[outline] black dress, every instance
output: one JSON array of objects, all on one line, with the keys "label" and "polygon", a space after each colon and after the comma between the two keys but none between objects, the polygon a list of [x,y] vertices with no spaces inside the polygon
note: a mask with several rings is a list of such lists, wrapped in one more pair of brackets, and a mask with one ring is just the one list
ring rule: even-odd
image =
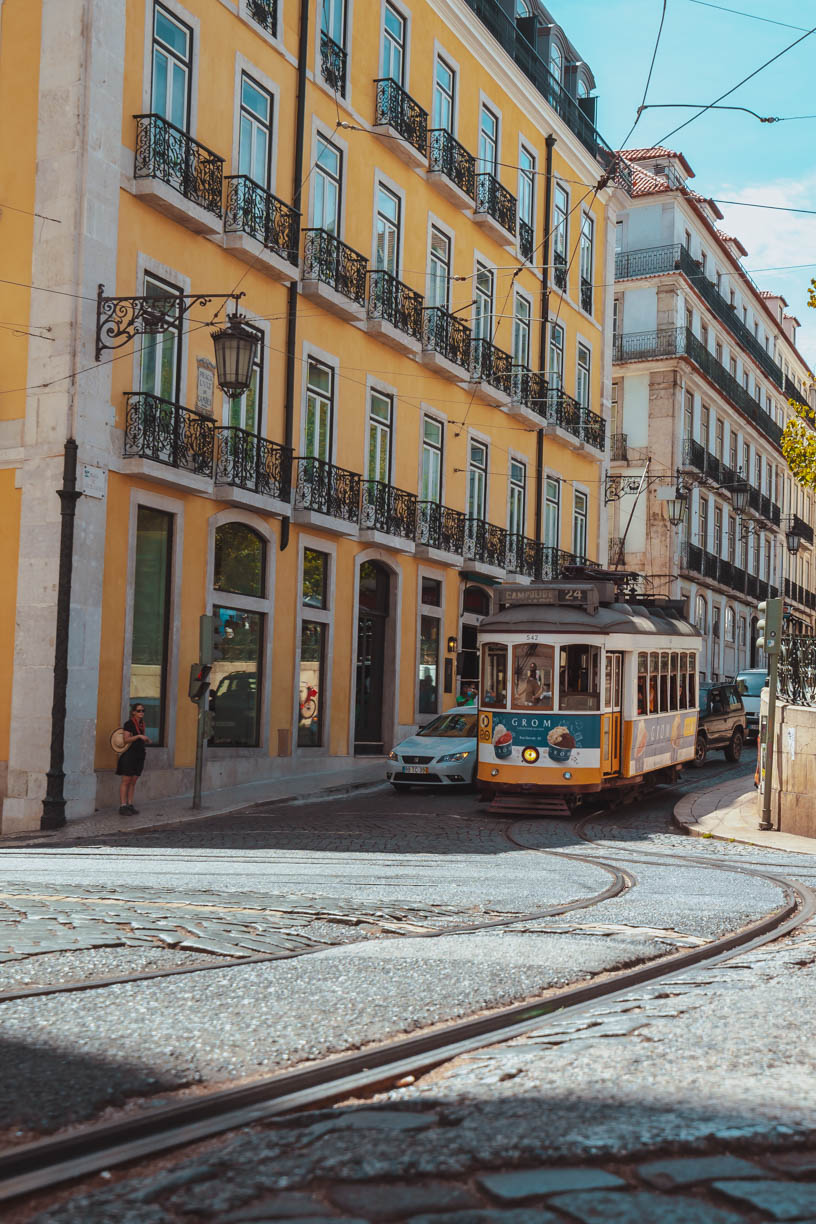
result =
[{"label": "black dress", "polygon": [[[144,740],[136,740],[119,756],[116,771],[117,775],[132,777],[141,776],[144,768],[146,753],[146,746]],[[132,735],[140,734],[133,719],[128,719],[123,726],[123,730]]]}]

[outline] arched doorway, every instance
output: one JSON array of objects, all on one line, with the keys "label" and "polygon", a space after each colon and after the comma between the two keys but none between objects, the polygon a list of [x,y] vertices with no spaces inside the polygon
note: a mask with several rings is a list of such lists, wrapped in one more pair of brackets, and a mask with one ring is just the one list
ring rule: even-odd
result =
[{"label": "arched doorway", "polygon": [[360,566],[358,598],[359,602],[357,646],[354,742],[355,755],[380,755],[383,751],[383,700],[386,663],[386,644],[390,597],[390,575],[385,566],[375,561],[366,561]]}]

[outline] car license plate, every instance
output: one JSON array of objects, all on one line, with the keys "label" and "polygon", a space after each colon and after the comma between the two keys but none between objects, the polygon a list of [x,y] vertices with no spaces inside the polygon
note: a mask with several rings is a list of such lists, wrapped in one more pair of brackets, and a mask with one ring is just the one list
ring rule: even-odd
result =
[{"label": "car license plate", "polygon": [[417,774],[426,774],[429,772],[427,766],[407,765],[404,768],[406,773]]}]

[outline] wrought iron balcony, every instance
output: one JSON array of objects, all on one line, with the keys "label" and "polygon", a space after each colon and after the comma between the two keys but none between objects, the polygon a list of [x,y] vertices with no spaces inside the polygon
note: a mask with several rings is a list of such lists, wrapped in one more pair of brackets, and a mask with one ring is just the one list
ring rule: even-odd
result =
[{"label": "wrought iron balcony", "polygon": [[325,31],[321,31],[320,49],[321,63],[321,76],[331,89],[343,98],[346,90],[347,51],[330,37]]},{"label": "wrought iron balcony", "polygon": [[507,533],[505,529],[481,519],[469,517],[465,519],[464,544],[464,555],[465,559],[502,569],[506,569],[506,547]]},{"label": "wrought iron balcony", "polygon": [[486,339],[471,338],[470,368],[472,379],[485,382],[510,397],[512,389],[512,375],[513,363],[511,355],[503,351]]},{"label": "wrought iron balcony", "polygon": [[786,517],[785,526],[786,531],[790,530],[795,532],[805,543],[812,545],[814,541],[814,528],[795,513]]},{"label": "wrought iron balcony", "polygon": [[798,403],[806,403],[807,399],[790,377],[786,375],[784,378],[784,391],[787,398],[792,399]]},{"label": "wrought iron balcony", "polygon": [[413,541],[417,531],[417,496],[383,481],[364,480],[362,484],[362,503],[360,517],[360,529],[374,530]]},{"label": "wrought iron balcony", "polygon": [[363,307],[366,301],[366,280],[368,268],[365,257],[324,229],[309,229],[304,231],[305,236],[304,251],[304,279],[316,279]]},{"label": "wrought iron balcony", "polygon": [[126,397],[126,413],[124,437],[124,456],[142,458],[207,477],[213,476],[214,440],[214,423],[212,418],[152,394],[141,392],[127,392]]},{"label": "wrought iron balcony", "polygon": [[159,114],[136,115],[137,127],[134,178],[156,178],[180,193],[183,197],[219,218],[222,214],[223,159]]},{"label": "wrought iron balcony", "polygon": [[369,275],[368,318],[384,320],[399,330],[418,340],[422,341],[423,297],[386,270],[370,270]]},{"label": "wrought iron balcony", "polygon": [[551,545],[543,545],[541,549],[541,580],[557,580],[567,575],[570,570],[577,566],[595,568],[597,563],[581,557],[575,554]]},{"label": "wrought iron balcony", "polygon": [[679,356],[687,357],[717,386],[731,403],[746,415],[775,445],[779,445],[782,433],[781,428],[738,381],[716,358],[687,327],[657,329],[650,332],[619,334],[613,343],[613,361],[622,362]]},{"label": "wrought iron balcony", "polygon": [[565,292],[567,288],[568,280],[568,267],[566,255],[563,252],[553,251],[552,259],[553,261],[553,281],[555,285],[560,291]]},{"label": "wrought iron balcony", "polygon": [[339,467],[327,461],[309,457],[301,457],[296,460],[297,470],[294,504],[296,508],[323,514],[355,525],[359,523],[361,479],[359,474]]},{"label": "wrought iron balcony", "polygon": [[414,148],[424,156],[427,152],[428,136],[427,113],[397,82],[390,78],[375,80],[376,92],[375,126],[388,125],[396,131]]},{"label": "wrought iron balcony", "polygon": [[443,174],[458,188],[473,200],[475,191],[475,158],[446,129],[433,129],[428,132],[429,171]]},{"label": "wrought iron balcony", "polygon": [[416,542],[430,548],[457,555],[462,555],[464,546],[465,517],[461,512],[453,510],[436,501],[417,501],[417,525]]},{"label": "wrought iron balcony", "polygon": [[580,280],[580,301],[581,307],[586,313],[591,314],[593,305],[593,287],[591,281],[582,276]]},{"label": "wrought iron balcony", "polygon": [[247,0],[247,9],[253,20],[271,36],[275,37],[277,29],[277,23],[278,7],[277,0]]},{"label": "wrought iron balcony", "polygon": [[615,279],[621,280],[665,274],[674,271],[680,271],[698,292],[712,311],[778,386],[788,391],[781,368],[739,316],[736,311],[704,273],[699,262],[693,259],[687,248],[681,243],[615,254]]},{"label": "wrought iron balcony", "polygon": [[584,442],[602,451],[605,447],[606,435],[606,422],[603,417],[588,408],[582,408],[581,431],[581,437]]},{"label": "wrought iron balcony", "polygon": [[628,441],[627,434],[623,433],[613,433],[610,437],[610,457],[612,461],[628,461]]},{"label": "wrought iron balcony", "polygon": [[292,450],[284,446],[238,427],[228,426],[216,426],[215,483],[229,485],[285,502],[289,502],[291,487]]},{"label": "wrought iron balcony", "polygon": [[428,307],[423,310],[423,349],[435,352],[466,371],[470,369],[471,329],[457,317],[443,307]]},{"label": "wrought iron balcony", "polygon": [[534,248],[534,233],[533,228],[528,222],[521,218],[518,218],[518,227],[519,251],[522,260],[528,261],[532,259]]},{"label": "wrought iron balcony", "polygon": [[224,226],[225,232],[244,232],[294,265],[298,264],[299,230],[300,213],[267,191],[247,176],[240,175],[226,177],[227,190]]},{"label": "wrought iron balcony", "polygon": [[526,366],[515,364],[511,367],[511,376],[510,383],[512,400],[516,403],[527,407],[543,416],[546,416],[545,406],[546,396],[546,380],[536,371],[532,371]]},{"label": "wrought iron balcony", "polygon": [[475,215],[484,214],[489,216],[511,235],[516,234],[516,199],[499,181],[492,173],[483,172],[476,175]]},{"label": "wrought iron balcony", "polygon": [[582,405],[576,399],[557,387],[549,386],[546,393],[546,417],[549,422],[599,450],[603,450],[605,446],[606,422],[603,417]]},{"label": "wrought iron balcony", "polygon": [[507,533],[506,542],[505,568],[510,572],[533,578],[539,578],[541,573],[541,545],[520,533]]},{"label": "wrought iron balcony", "polygon": [[786,634],[782,635],[778,672],[778,686],[780,695],[789,702],[801,706],[816,706],[816,637],[804,634]]}]

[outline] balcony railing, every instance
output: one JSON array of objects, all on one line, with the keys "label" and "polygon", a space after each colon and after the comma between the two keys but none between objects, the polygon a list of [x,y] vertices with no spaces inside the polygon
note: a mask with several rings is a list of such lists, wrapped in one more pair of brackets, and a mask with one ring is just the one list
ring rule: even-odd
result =
[{"label": "balcony railing", "polygon": [[224,232],[244,232],[294,265],[298,264],[299,230],[299,212],[283,202],[245,175],[226,177],[227,188]]},{"label": "balcony railing", "polygon": [[516,232],[516,198],[499,181],[492,173],[483,172],[476,175],[475,215],[487,214],[513,236]]},{"label": "balcony railing", "polygon": [[628,461],[628,444],[627,434],[623,433],[614,433],[610,435],[610,457],[612,461]]},{"label": "balcony railing", "polygon": [[304,279],[315,279],[327,285],[340,294],[362,306],[366,304],[366,281],[368,268],[365,257],[324,229],[309,229],[304,232]]},{"label": "balcony railing", "polygon": [[414,540],[417,529],[417,496],[383,481],[365,480],[362,484],[362,503],[360,517],[360,528],[379,531],[389,535]]},{"label": "balcony railing", "polygon": [[339,467],[327,461],[315,458],[303,457],[297,459],[297,473],[294,504],[296,508],[319,513],[353,524],[358,524],[360,515],[360,501],[361,479],[359,474]]},{"label": "balcony railing", "polygon": [[127,392],[126,397],[126,413],[124,437],[124,457],[138,457],[211,478],[213,474],[214,439],[214,423],[212,418],[152,394],[140,392]]},{"label": "balcony railing", "polygon": [[320,49],[322,78],[332,90],[342,97],[345,96],[347,63],[347,51],[330,37],[325,31],[321,31]]},{"label": "balcony railing", "polygon": [[779,590],[767,581],[745,571],[744,567],[710,552],[695,544],[687,543],[683,547],[681,558],[681,568],[691,573],[695,573],[752,599],[776,598]]},{"label": "balcony railing", "polygon": [[559,579],[564,576],[567,571],[576,566],[583,566],[594,568],[597,563],[557,547],[543,544],[541,551],[541,578],[546,581]]},{"label": "balcony railing", "polygon": [[471,329],[458,318],[443,307],[428,307],[423,310],[423,350],[435,352],[465,370],[469,370],[470,364]]},{"label": "balcony railing", "polygon": [[375,81],[376,93],[375,126],[388,125],[395,129],[407,142],[423,155],[427,154],[428,114],[394,79],[380,79]]},{"label": "balcony railing", "polygon": [[475,191],[475,158],[446,129],[432,129],[428,134],[429,171],[443,174],[466,195],[473,199]]},{"label": "balcony railing", "polygon": [[586,313],[591,314],[593,305],[593,287],[591,281],[582,276],[580,280],[580,301],[581,307]]},{"label": "balcony railing", "polygon": [[277,29],[277,0],[247,0],[247,9],[252,19],[268,33],[274,37]]},{"label": "balcony railing", "polygon": [[471,341],[470,366],[472,379],[485,382],[510,396],[512,388],[511,378],[513,365],[512,357],[486,339],[473,337]]},{"label": "balcony railing", "polygon": [[687,327],[676,327],[647,332],[618,335],[613,344],[613,361],[622,362],[683,355],[689,358],[724,394],[742,412],[776,445],[780,444],[782,429],[745,389]]},{"label": "balcony railing", "polygon": [[178,191],[183,197],[219,218],[222,214],[223,159],[159,114],[135,115],[137,125],[134,178],[156,178]]},{"label": "balcony railing", "polygon": [[463,554],[464,542],[465,517],[461,512],[453,510],[436,501],[418,501],[417,506],[417,527],[416,542],[427,547],[458,555]]},{"label": "balcony railing", "polygon": [[781,641],[778,675],[778,684],[780,696],[793,704],[803,706],[816,706],[816,637],[809,635],[783,634]]},{"label": "balcony railing", "polygon": [[807,403],[807,398],[787,374],[784,378],[784,391],[787,398],[795,400],[798,403]]},{"label": "balcony railing", "polygon": [[290,500],[292,453],[289,448],[241,428],[229,426],[216,426],[215,479],[216,484],[226,484],[285,502]]},{"label": "balcony railing", "polygon": [[465,520],[464,543],[464,558],[504,570],[506,563],[506,547],[507,533],[505,529],[481,519],[469,517]]},{"label": "balcony railing", "polygon": [[546,419],[551,423],[571,434],[575,437],[600,450],[604,450],[606,434],[606,422],[603,417],[591,410],[582,406],[576,399],[557,387],[549,386],[546,391]]},{"label": "balcony railing", "polygon": [[541,568],[541,545],[520,533],[512,533],[508,532],[506,538],[506,546],[505,567],[508,571],[535,579],[540,578]]},{"label": "balcony railing", "polygon": [[519,251],[522,260],[528,261],[532,259],[534,248],[534,233],[533,228],[528,222],[521,218],[518,218],[518,229]]},{"label": "balcony railing", "polygon": [[566,256],[563,252],[553,251],[552,257],[553,263],[553,281],[555,285],[560,291],[565,292],[567,288],[568,278],[568,265]]},{"label": "balcony railing", "polygon": [[812,545],[814,541],[814,528],[795,513],[786,517],[785,526],[785,530],[793,531],[806,543]]},{"label": "balcony railing", "polygon": [[387,321],[399,330],[418,340],[422,340],[423,299],[421,295],[402,282],[392,274],[384,270],[370,270],[369,275],[368,318]]},{"label": "balcony railing", "polygon": [[700,265],[682,244],[671,245],[617,253],[615,259],[615,278],[621,280],[663,274],[673,271],[681,271],[700,294],[713,312],[770,377],[782,388],[785,381],[780,367],[719,291],[714,283],[705,276]]}]

